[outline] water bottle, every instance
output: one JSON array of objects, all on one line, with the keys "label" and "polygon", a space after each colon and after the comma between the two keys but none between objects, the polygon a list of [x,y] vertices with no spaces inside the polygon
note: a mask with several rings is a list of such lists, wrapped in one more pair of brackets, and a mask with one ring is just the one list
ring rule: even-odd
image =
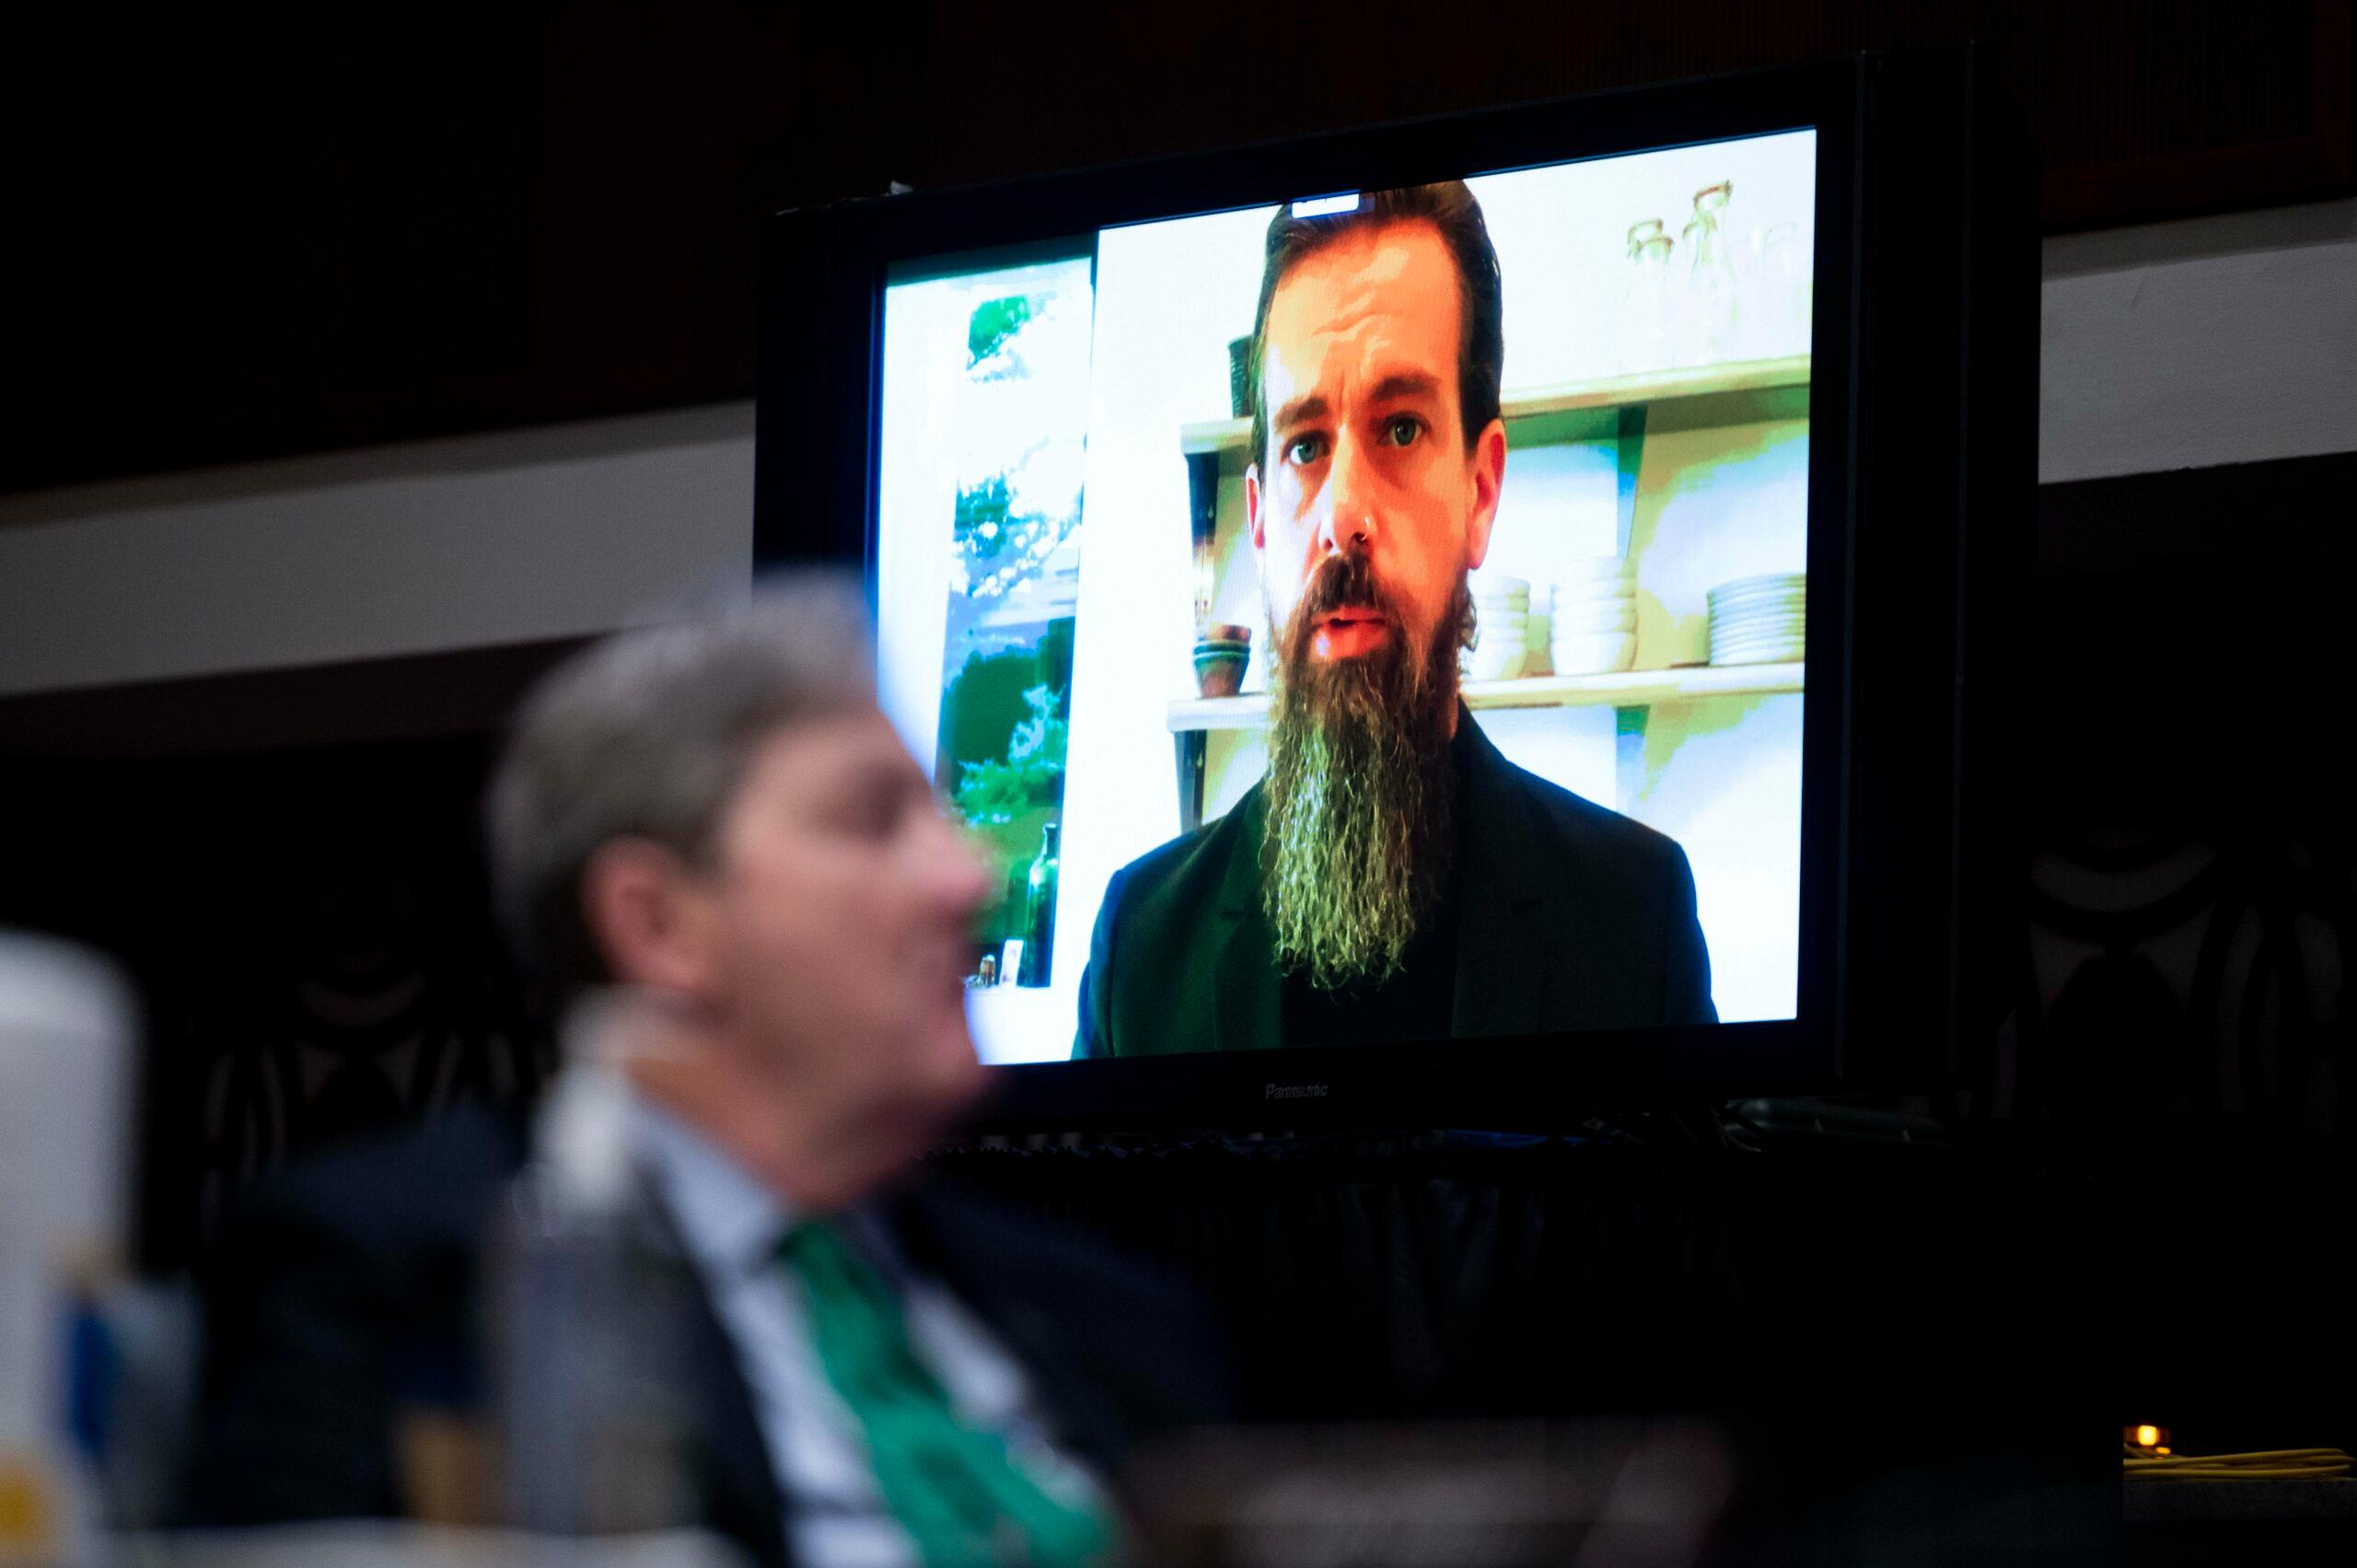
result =
[{"label": "water bottle", "polygon": [[626,1089],[615,1065],[577,1059],[562,1074],[540,1120],[533,1162],[515,1179],[496,1217],[489,1255],[490,1364],[504,1464],[506,1523],[515,1529],[562,1536],[610,1535],[691,1527],[699,1521],[692,1455],[696,1435],[688,1352],[694,1296],[691,1264],[672,1242],[640,1189],[629,1142]]}]

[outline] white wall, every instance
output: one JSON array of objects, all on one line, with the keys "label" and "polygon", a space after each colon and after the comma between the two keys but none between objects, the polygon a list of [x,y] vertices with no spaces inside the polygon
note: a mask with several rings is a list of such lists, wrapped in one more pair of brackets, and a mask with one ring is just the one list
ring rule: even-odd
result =
[{"label": "white wall", "polygon": [[[618,626],[705,581],[741,571],[750,553],[751,407],[734,404],[0,497],[0,694],[533,640]],[[2040,482],[2046,482],[2357,449],[2357,203],[2341,202],[2060,238],[2044,244]]]},{"label": "white wall", "polygon": [[310,664],[583,634],[614,628],[724,580],[742,581],[751,545],[751,405],[741,403],[320,456],[0,499],[0,694]]},{"label": "white wall", "polygon": [[2339,202],[2064,237],[2046,241],[2041,322],[2040,482],[2051,482],[2357,450],[2357,202]]}]

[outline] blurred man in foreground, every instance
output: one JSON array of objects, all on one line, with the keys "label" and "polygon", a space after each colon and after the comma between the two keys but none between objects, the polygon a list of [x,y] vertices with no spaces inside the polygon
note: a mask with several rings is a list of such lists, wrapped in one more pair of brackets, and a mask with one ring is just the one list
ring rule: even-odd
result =
[{"label": "blurred man in foreground", "polygon": [[[749,611],[613,639],[559,671],[526,706],[492,790],[493,870],[528,970],[575,1019],[594,1015],[629,1180],[692,1280],[680,1373],[696,1516],[764,1562],[1099,1562],[1117,1548],[1110,1473],[1133,1438],[1219,1412],[1216,1363],[1202,1327],[1165,1288],[1082,1247],[942,1191],[888,1191],[982,1089],[962,999],[970,926],[989,886],[875,702],[863,609],[848,586],[812,578],[768,594]],[[396,1432],[414,1408],[480,1405],[483,1375],[467,1348],[481,1313],[482,1241],[528,1150],[484,1120],[459,1119],[297,1172],[232,1232],[214,1272],[206,1427],[195,1503],[215,1523],[414,1512]],[[536,1170],[559,1156],[545,1124]],[[596,1100],[560,1085],[554,1104]],[[554,1140],[580,1144],[577,1116]]]}]

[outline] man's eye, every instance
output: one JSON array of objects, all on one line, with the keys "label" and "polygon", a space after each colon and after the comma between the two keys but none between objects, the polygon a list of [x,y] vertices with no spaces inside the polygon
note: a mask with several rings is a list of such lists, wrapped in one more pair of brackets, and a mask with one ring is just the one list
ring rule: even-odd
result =
[{"label": "man's eye", "polygon": [[1423,422],[1415,415],[1394,415],[1384,423],[1384,432],[1387,441],[1395,446],[1403,447],[1412,444],[1425,431]]},{"label": "man's eye", "polygon": [[1298,466],[1304,466],[1316,462],[1325,454],[1326,438],[1319,435],[1307,435],[1296,438],[1288,445],[1286,451],[1287,460]]},{"label": "man's eye", "polygon": [[839,803],[836,819],[848,832],[864,839],[881,841],[890,838],[899,828],[909,806],[903,791],[892,785],[869,785],[843,797]]}]

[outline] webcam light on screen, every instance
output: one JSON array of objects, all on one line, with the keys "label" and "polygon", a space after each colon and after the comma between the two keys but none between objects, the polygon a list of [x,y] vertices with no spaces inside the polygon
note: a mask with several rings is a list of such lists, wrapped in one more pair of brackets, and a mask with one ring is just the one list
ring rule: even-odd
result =
[{"label": "webcam light on screen", "polygon": [[1312,218],[1353,210],[1359,204],[1360,192],[1353,192],[1295,201],[1291,209],[1294,217],[1302,219]]}]

